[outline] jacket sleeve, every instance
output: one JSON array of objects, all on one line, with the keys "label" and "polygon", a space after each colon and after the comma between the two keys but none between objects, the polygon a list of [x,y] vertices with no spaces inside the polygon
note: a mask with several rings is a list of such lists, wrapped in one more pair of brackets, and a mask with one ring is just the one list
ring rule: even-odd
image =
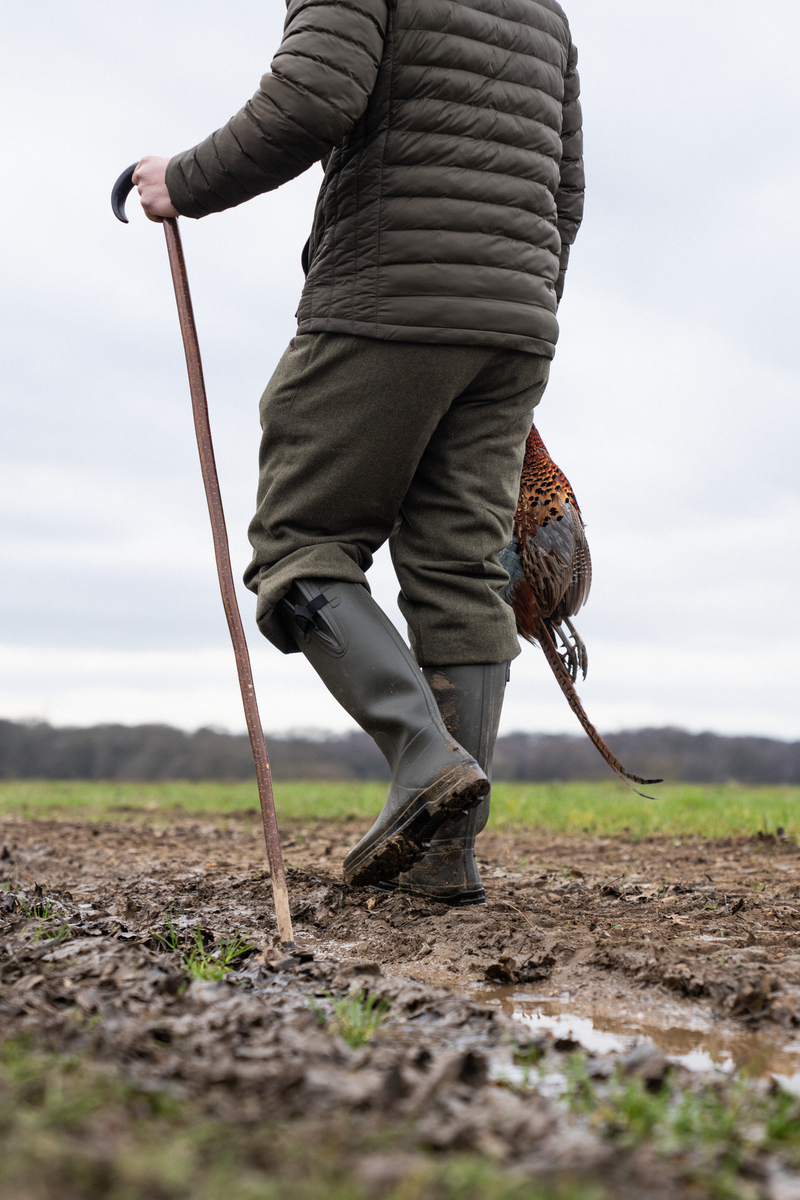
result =
[{"label": "jacket sleeve", "polygon": [[557,220],[561,243],[560,269],[556,287],[557,300],[561,301],[569,257],[570,248],[576,237],[583,215],[585,183],[583,157],[582,114],[579,96],[580,88],[577,66],[578,56],[574,45],[570,44],[564,94],[562,125],[562,153],[559,188],[556,194]]},{"label": "jacket sleeve", "polygon": [[255,96],[224,126],[193,148],[171,159],[165,178],[172,203],[181,214],[195,218],[232,207],[298,176],[340,143],[366,109],[381,60],[387,22],[387,0],[290,0],[282,42]]}]

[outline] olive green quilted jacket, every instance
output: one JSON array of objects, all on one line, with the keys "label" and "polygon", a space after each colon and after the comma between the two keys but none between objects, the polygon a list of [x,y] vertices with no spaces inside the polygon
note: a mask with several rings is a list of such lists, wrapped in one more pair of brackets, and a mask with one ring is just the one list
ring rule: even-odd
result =
[{"label": "olive green quilted jacket", "polygon": [[194,218],[227,208],[281,185],[330,153],[316,208],[309,248],[310,268],[298,310],[299,332],[327,331],[406,341],[495,345],[552,356],[558,334],[556,313],[569,251],[582,217],[584,181],[577,59],[565,14],[556,0],[290,0],[283,41],[256,95],[228,124],[191,150],[172,158],[166,178],[177,211]]}]

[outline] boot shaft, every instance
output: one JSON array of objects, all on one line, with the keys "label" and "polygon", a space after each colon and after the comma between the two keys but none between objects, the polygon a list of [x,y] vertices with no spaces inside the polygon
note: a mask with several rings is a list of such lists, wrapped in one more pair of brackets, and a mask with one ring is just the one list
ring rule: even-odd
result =
[{"label": "boot shaft", "polygon": [[330,692],[361,727],[374,738],[394,773],[404,752],[420,730],[433,723],[443,737],[447,737],[438,706],[400,634],[362,585],[329,581],[299,580],[293,585],[283,603],[284,622],[300,648]]},{"label": "boot shaft", "polygon": [[398,876],[420,860],[442,824],[463,818],[488,795],[489,781],[477,762],[445,727],[430,686],[398,632],[362,585],[328,580],[298,580],[293,585],[282,604],[286,627],[331,693],[375,741],[391,766],[392,779],[387,800],[373,827],[346,856],[343,866],[346,882],[363,885]]},{"label": "boot shaft", "polygon": [[435,698],[443,721],[447,729],[466,750],[479,762],[487,777],[491,778],[491,762],[498,731],[505,689],[509,674],[509,663],[492,664],[462,665],[422,668]]}]

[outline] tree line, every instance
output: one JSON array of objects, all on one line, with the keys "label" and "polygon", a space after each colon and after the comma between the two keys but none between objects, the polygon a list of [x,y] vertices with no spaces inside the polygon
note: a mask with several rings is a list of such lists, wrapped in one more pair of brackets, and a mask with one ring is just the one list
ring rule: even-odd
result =
[{"label": "tree line", "polygon": [[[0,721],[0,779],[169,780],[243,780],[255,777],[248,737],[206,728],[190,733],[166,725],[57,727],[44,722]],[[693,734],[675,727],[621,732],[607,737],[608,745],[630,770],[648,777],[703,783],[736,781],[745,784],[800,784],[800,744],[759,737],[727,737],[711,733]],[[370,737],[358,732],[345,735],[266,735],[274,778],[281,780],[388,780],[388,766]],[[492,777],[502,781],[571,781],[611,778],[610,773],[586,738],[579,736],[515,733],[498,738]]]}]

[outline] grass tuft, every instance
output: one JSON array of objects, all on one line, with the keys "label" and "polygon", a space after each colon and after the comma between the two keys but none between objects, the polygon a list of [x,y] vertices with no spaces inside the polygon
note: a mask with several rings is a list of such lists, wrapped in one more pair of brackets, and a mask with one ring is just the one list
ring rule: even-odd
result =
[{"label": "grass tuft", "polygon": [[196,927],[194,944],[184,956],[183,961],[184,968],[191,978],[206,981],[216,981],[225,977],[234,967],[236,961],[255,948],[238,933],[229,939],[222,939],[217,952],[212,954],[205,948],[201,931]]},{"label": "grass tuft", "polygon": [[358,1048],[371,1040],[380,1024],[386,1019],[391,1005],[388,1000],[379,1000],[374,996],[359,992],[336,999],[331,993],[325,993],[331,1012],[330,1016],[309,996],[308,1003],[320,1023],[339,1036],[351,1047]]},{"label": "grass tuft", "polygon": [[16,901],[22,913],[26,916],[44,921],[48,921],[56,915],[56,910],[52,902],[49,898],[41,898],[29,903],[21,896],[17,894]]},{"label": "grass tuft", "polygon": [[153,931],[153,936],[158,943],[161,949],[166,952],[177,952],[182,946],[184,939],[180,931],[175,925],[171,917],[164,915],[163,918],[166,929],[166,933],[162,933],[157,931]]},{"label": "grass tuft", "polygon": [[71,931],[68,922],[64,921],[58,926],[51,924],[52,925],[41,924],[37,929],[33,939],[34,941],[47,940],[53,940],[60,943],[69,938]]},{"label": "grass tuft", "polygon": [[192,931],[181,932],[171,917],[164,915],[163,919],[166,932],[153,931],[153,936],[165,952],[182,952],[182,966],[190,978],[203,981],[219,981],[236,967],[237,962],[256,949],[242,934],[236,933],[230,938],[222,938],[218,948],[213,952],[207,947],[203,932],[198,924]]}]

